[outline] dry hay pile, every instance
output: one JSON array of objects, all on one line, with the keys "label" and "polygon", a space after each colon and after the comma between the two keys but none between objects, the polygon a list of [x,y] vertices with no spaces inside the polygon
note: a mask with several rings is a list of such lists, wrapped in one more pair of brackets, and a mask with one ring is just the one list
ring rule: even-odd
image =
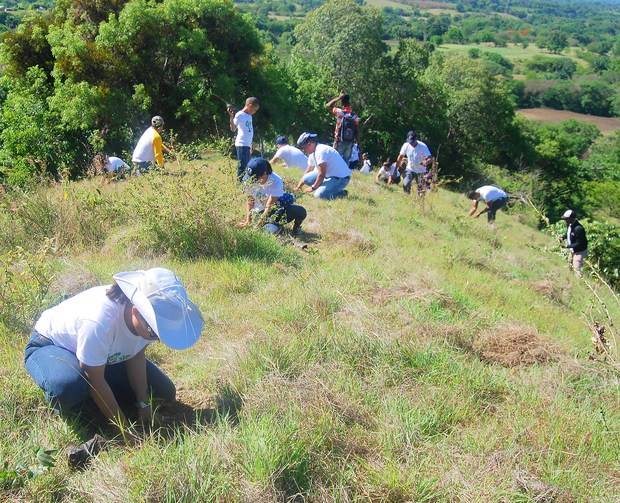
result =
[{"label": "dry hay pile", "polygon": [[567,288],[558,285],[550,279],[545,279],[537,281],[531,283],[531,287],[538,293],[542,295],[552,301],[560,304],[564,304],[566,302]]},{"label": "dry hay pile", "polygon": [[370,255],[377,249],[377,245],[372,241],[356,230],[350,230],[345,232],[329,232],[326,236],[331,242],[346,244],[346,248],[365,255]]},{"label": "dry hay pile", "polygon": [[548,339],[539,335],[535,328],[511,323],[505,323],[497,326],[483,333],[475,339],[472,348],[482,361],[496,363],[508,367],[514,367],[556,361],[560,355],[559,349]]}]

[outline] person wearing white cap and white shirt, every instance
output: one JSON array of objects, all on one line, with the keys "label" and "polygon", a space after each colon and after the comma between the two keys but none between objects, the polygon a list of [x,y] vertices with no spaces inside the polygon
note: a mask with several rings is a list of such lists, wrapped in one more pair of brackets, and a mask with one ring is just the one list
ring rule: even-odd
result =
[{"label": "person wearing white cap and white shirt", "polygon": [[308,185],[305,192],[314,192],[315,197],[323,199],[331,199],[346,196],[347,192],[345,189],[351,180],[351,171],[345,161],[335,149],[325,144],[318,143],[318,134],[305,132],[301,134],[297,142],[299,146],[309,159],[308,166],[297,187],[299,191],[304,184]]},{"label": "person wearing white cap and white shirt", "polygon": [[118,157],[106,155],[104,161],[104,168],[107,173],[114,174],[118,176],[123,176],[125,173],[129,172],[130,168],[128,164]]},{"label": "person wearing white cap and white shirt", "polygon": [[277,151],[269,162],[273,165],[280,161],[288,168],[298,168],[305,171],[308,166],[308,158],[302,151],[295,147],[288,144],[288,139],[284,136],[277,136],[276,141]]},{"label": "person wearing white cap and white shirt", "polygon": [[[487,213],[488,222],[492,225],[495,221],[497,211],[506,205],[508,200],[508,196],[504,190],[492,185],[486,185],[468,193],[467,197],[473,201],[473,205],[468,215],[478,218],[482,213]],[[480,200],[484,201],[486,205],[485,209],[481,210],[478,214],[475,214]]]},{"label": "person wearing white cap and white shirt", "polygon": [[567,223],[567,233],[565,238],[567,242],[566,248],[570,249],[571,253],[571,265],[577,277],[581,277],[582,273],[583,263],[588,254],[588,242],[585,229],[581,223],[577,219],[576,212],[572,210],[568,210],[560,217]]},{"label": "person wearing white cap and white shirt", "polygon": [[161,135],[164,125],[164,119],[160,116],[154,116],[151,120],[151,127],[147,128],[141,136],[133,152],[132,161],[135,170],[137,174],[148,171],[151,166],[154,165],[162,169],[164,165],[164,158],[163,153],[171,154],[172,150],[164,145]]},{"label": "person wearing white cap and white shirt", "polygon": [[176,392],[175,386],[163,371],[145,357],[145,348],[157,340],[174,349],[190,348],[200,338],[203,322],[199,308],[189,300],[184,286],[172,271],[162,268],[144,270],[116,273],[113,284],[93,287],[78,294],[43,312],[36,323],[30,339],[25,349],[25,367],[33,379],[45,393],[45,398],[56,411],[68,411],[78,407],[91,397],[105,417],[119,425],[126,425],[126,419],[118,403],[134,402],[140,419],[144,421],[151,417],[150,396],[167,401],[174,401]]}]

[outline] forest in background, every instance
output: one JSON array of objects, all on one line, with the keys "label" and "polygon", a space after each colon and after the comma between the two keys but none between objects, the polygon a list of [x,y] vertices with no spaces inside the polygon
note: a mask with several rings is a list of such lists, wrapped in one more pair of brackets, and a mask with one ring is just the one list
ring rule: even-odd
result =
[{"label": "forest in background", "polygon": [[[416,129],[439,159],[443,175],[470,184],[492,181],[528,198],[553,221],[569,206],[604,225],[603,240],[613,252],[605,267],[617,277],[620,263],[620,237],[616,219],[620,211],[620,133],[603,138],[594,126],[571,121],[557,125],[543,125],[517,117],[515,111],[527,94],[528,81],[514,80],[515,64],[491,51],[469,48],[466,54],[441,49],[457,27],[468,36],[462,42],[478,41],[478,31],[463,30],[481,15],[487,31],[495,33],[494,45],[514,44],[522,22],[531,27],[519,43],[546,47],[550,54],[529,60],[520,70],[591,90],[591,94],[577,94],[580,102],[602,103],[596,79],[577,84],[575,78],[600,67],[597,79],[615,80],[618,71],[618,7],[534,2],[523,16],[519,1],[500,16],[501,4],[471,2],[454,5],[456,15],[419,15],[414,12],[402,27],[422,30],[396,34],[390,11],[361,5],[351,0],[331,0],[317,8],[315,4],[287,4],[290,12],[305,14],[287,22],[295,26],[277,33],[272,7],[260,12],[261,1],[240,9],[228,0],[117,1],[105,3],[62,0],[50,11],[31,12],[15,29],[4,33],[0,47],[3,72],[0,81],[0,171],[5,184],[25,187],[46,179],[77,178],[85,175],[95,153],[104,152],[127,156],[140,132],[154,113],[165,116],[174,143],[201,145],[207,143],[227,150],[231,144],[222,100],[239,104],[248,94],[260,97],[263,106],[255,119],[258,143],[269,146],[277,134],[289,134],[292,140],[303,130],[316,130],[328,141],[333,121],[322,105],[345,89],[352,97],[355,109],[367,123],[363,131],[362,147],[375,160],[395,154],[407,130]],[[579,42],[579,59],[553,54],[565,49],[547,44],[558,30],[566,34],[567,43]],[[608,101],[617,106],[617,95]]]}]

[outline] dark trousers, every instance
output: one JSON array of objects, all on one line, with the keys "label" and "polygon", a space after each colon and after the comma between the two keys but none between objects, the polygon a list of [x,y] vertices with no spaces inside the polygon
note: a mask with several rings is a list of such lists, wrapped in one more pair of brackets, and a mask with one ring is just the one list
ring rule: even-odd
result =
[{"label": "dark trousers", "polygon": [[[90,386],[86,377],[75,354],[61,347],[57,346],[50,340],[34,331],[25,349],[24,360],[26,369],[36,383],[44,392],[45,398],[55,410],[68,411],[78,407],[90,398]],[[129,383],[125,363],[119,363],[112,365],[107,365],[105,369],[105,378],[119,403],[128,404],[135,402],[135,396]],[[150,394],[165,401],[174,401],[176,393],[175,385],[152,361],[146,360],[147,381]]]},{"label": "dark trousers", "polygon": [[299,205],[291,204],[285,207],[277,206],[275,208],[267,220],[267,223],[272,223],[278,225],[284,225],[294,220],[294,229],[300,227],[307,215],[306,209]]},{"label": "dark trousers", "polygon": [[250,158],[251,151],[251,147],[236,146],[236,153],[238,161],[237,174],[238,181],[241,182],[244,175],[245,175],[245,171]]},{"label": "dark trousers", "polygon": [[497,211],[503,207],[507,205],[507,198],[501,198],[487,203],[488,210],[487,214],[488,222],[492,222],[495,221]]}]

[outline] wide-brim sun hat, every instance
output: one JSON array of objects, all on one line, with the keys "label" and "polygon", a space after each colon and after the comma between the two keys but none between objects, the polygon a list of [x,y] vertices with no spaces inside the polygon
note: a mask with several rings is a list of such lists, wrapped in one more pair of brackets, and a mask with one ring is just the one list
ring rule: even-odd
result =
[{"label": "wide-brim sun hat", "polygon": [[315,141],[318,137],[317,133],[305,132],[298,137],[297,144],[299,146],[303,146],[309,142],[310,141]]},{"label": "wide-brim sun hat", "polygon": [[566,210],[562,216],[561,219],[567,220],[572,218],[575,217],[576,214],[575,214],[574,210],[568,209],[570,210]]},{"label": "wide-brim sun hat", "polygon": [[149,326],[166,346],[179,350],[186,349],[194,345],[200,337],[204,322],[198,306],[191,302],[188,297],[185,288],[177,276],[170,270],[163,268],[151,268],[153,269],[122,272],[116,274],[112,277],[129,300],[136,308]]}]

